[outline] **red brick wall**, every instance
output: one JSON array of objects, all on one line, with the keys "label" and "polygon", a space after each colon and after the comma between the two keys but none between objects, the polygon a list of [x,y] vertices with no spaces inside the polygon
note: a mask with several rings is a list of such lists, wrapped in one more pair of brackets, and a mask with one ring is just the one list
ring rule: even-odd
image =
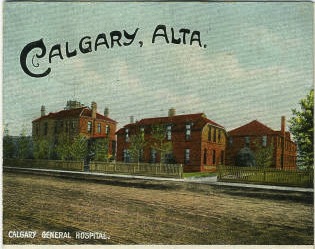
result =
[{"label": "red brick wall", "polygon": [[215,127],[211,127],[210,133],[211,132],[210,138],[209,135],[209,126],[205,126],[202,131],[202,135],[201,152],[200,157],[201,167],[201,171],[208,171],[209,169],[208,165],[209,166],[213,166],[214,167],[210,167],[211,170],[215,170],[217,165],[221,164],[225,164],[226,150],[226,132],[222,129]]},{"label": "red brick wall", "polygon": [[[44,139],[50,142],[54,142],[56,137],[60,134],[64,134],[70,136],[68,137],[73,138],[77,133],[78,135],[79,123],[79,119],[77,118],[66,118],[62,120],[63,121],[63,125],[61,127],[60,122],[61,120],[57,119],[44,118],[37,121],[34,121],[32,125],[32,133],[33,139]],[[45,136],[45,125],[47,122],[47,133]],[[72,128],[72,124],[74,122],[75,126],[76,127]]]},{"label": "red brick wall", "polygon": [[[82,117],[80,118],[68,118],[58,119],[44,118],[37,121],[33,122],[32,133],[34,139],[45,139],[52,143],[53,143],[60,134],[64,134],[70,137],[71,139],[78,134],[80,134],[88,138],[95,135],[100,135],[105,136],[105,126],[108,125],[110,126],[110,132],[109,137],[111,141],[115,141],[116,139],[115,130],[116,132],[116,124],[111,122],[107,122],[106,120],[96,119],[93,122],[93,119],[89,117]],[[88,121],[91,121],[93,125],[92,126],[93,128],[91,133],[87,132]],[[97,123],[101,123],[101,134],[97,134]],[[109,153],[112,154],[115,150],[115,148],[112,148],[112,143],[110,142]],[[47,135],[44,134],[45,127],[45,123],[47,123]],[[73,121],[76,127],[72,128],[72,123]],[[60,122],[61,120],[63,124],[61,127]],[[38,126],[38,135],[37,130],[36,126]],[[57,125],[57,128],[54,127]]]},{"label": "red brick wall", "polygon": [[[185,165],[185,149],[190,149],[190,158],[189,162],[185,168],[191,168],[195,165],[198,165],[197,169],[200,170],[200,132],[192,131],[190,140],[186,140],[185,136],[185,132],[172,132],[171,143],[172,141],[173,155],[176,162]],[[117,161],[123,161],[123,150],[129,148],[131,142],[126,142],[125,134],[117,134]],[[145,139],[148,143],[144,150],[143,161],[145,162],[149,162],[151,158],[151,149],[152,139],[150,134],[145,133]],[[157,153],[156,162],[160,161],[159,153]],[[130,137],[133,134],[129,134]]]},{"label": "red brick wall", "polygon": [[[114,153],[116,148],[112,148],[112,141],[116,141],[116,134],[115,136],[116,128],[116,124],[102,119],[93,119],[90,117],[82,117],[81,116],[80,121],[79,133],[87,137],[95,137],[99,136],[102,137],[106,136],[106,125],[109,125],[110,132],[109,133],[109,141],[110,139],[109,148],[109,153],[112,154]],[[92,122],[92,131],[88,133],[88,122]],[[98,124],[101,124],[101,133],[98,133]]]},{"label": "red brick wall", "polygon": [[274,139],[274,146],[275,168],[282,168],[282,163],[281,165],[282,157],[282,152],[284,152],[284,154],[283,161],[284,159],[283,168],[286,169],[296,169],[297,145],[294,142],[286,138],[285,141],[284,146],[284,150],[282,149],[283,147],[283,138],[279,136],[275,136]]},{"label": "red brick wall", "polygon": [[[232,146],[228,137],[227,142],[226,164],[229,165],[234,166],[235,164],[236,157],[240,149],[245,148],[245,136],[229,136],[232,137]],[[281,168],[282,142],[282,137],[278,135],[267,135],[267,146],[273,145],[273,162],[271,167],[277,168]],[[291,168],[294,169],[296,168],[296,144],[287,137],[285,141],[284,156],[284,168],[287,169]],[[248,136],[250,139],[249,147],[254,153],[256,150],[255,142],[260,143],[261,145],[262,140],[262,136]]]},{"label": "red brick wall", "polygon": [[[173,131],[172,134],[171,140],[173,148],[173,155],[176,163],[182,164],[185,172],[201,171],[205,171],[207,170],[203,163],[203,153],[206,148],[207,152],[207,159],[206,166],[217,165],[221,162],[221,153],[223,150],[223,165],[225,158],[225,154],[226,134],[224,130],[217,128],[216,136],[216,142],[208,141],[208,124],[201,130],[192,130],[191,133],[190,139],[186,139],[185,130],[176,132]],[[125,133],[117,134],[117,161],[123,161],[123,150],[129,148],[130,145],[131,144],[125,141]],[[151,152],[151,147],[149,142],[144,151],[144,162],[150,162]],[[185,149],[190,149],[190,158],[189,162],[185,163]],[[216,157],[215,164],[213,164],[212,157],[213,150],[217,151],[216,152]],[[151,141],[151,137],[150,133],[146,133],[145,136],[146,141],[150,141]],[[221,132],[221,138],[219,141],[218,137],[219,137],[218,133],[219,129]],[[157,162],[161,161],[157,154],[156,161]],[[214,130],[214,127],[211,129]]]}]

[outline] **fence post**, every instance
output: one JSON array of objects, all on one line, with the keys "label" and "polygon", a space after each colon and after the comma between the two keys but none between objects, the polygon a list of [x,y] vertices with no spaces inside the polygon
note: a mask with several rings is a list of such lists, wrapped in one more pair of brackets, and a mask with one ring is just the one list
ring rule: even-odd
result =
[{"label": "fence post", "polygon": [[221,171],[222,165],[218,165],[218,173],[217,180],[220,180],[221,178]]},{"label": "fence post", "polygon": [[182,164],[179,164],[178,168],[179,172],[179,176],[181,180],[183,177],[183,168]]}]

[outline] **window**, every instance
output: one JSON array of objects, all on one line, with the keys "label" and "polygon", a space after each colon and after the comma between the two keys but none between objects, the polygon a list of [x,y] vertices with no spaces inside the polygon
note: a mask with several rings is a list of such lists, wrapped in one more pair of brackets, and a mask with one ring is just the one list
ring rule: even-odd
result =
[{"label": "window", "polygon": [[130,161],[130,154],[128,150],[129,149],[124,149],[123,152],[123,160],[125,163],[129,163]]},{"label": "window", "polygon": [[233,142],[233,137],[229,137],[229,145],[232,146]]},{"label": "window", "polygon": [[114,156],[116,153],[116,141],[114,140],[112,141],[111,142],[111,147],[112,153],[110,153]]},{"label": "window", "polygon": [[167,140],[171,140],[171,125],[167,125],[166,132],[166,134]]},{"label": "window", "polygon": [[169,153],[165,153],[164,158],[164,163],[169,164],[175,163],[174,162],[174,157],[172,152],[167,152]]},{"label": "window", "polygon": [[74,131],[76,127],[76,125],[75,121],[72,121],[71,127],[72,125],[72,130]]},{"label": "window", "polygon": [[150,162],[152,163],[156,163],[156,150],[155,149],[151,149],[150,158]]},{"label": "window", "polygon": [[91,133],[92,131],[92,123],[90,120],[87,125],[87,132]]},{"label": "window", "polygon": [[216,142],[217,140],[217,129],[214,128],[214,130],[213,141]]},{"label": "window", "polygon": [[144,160],[144,150],[141,148],[139,151],[139,162],[143,162]]},{"label": "window", "polygon": [[190,157],[190,149],[185,149],[185,162],[186,164],[189,163]]},{"label": "window", "polygon": [[215,165],[216,163],[216,152],[214,149],[212,152],[212,164]]},{"label": "window", "polygon": [[189,140],[191,137],[191,124],[186,124],[186,130],[185,134],[186,140]]},{"label": "window", "polygon": [[211,127],[209,125],[208,130],[208,141],[211,141]]},{"label": "window", "polygon": [[249,147],[250,141],[250,139],[247,135],[245,138],[245,146],[248,147]]},{"label": "window", "polygon": [[141,127],[140,129],[140,133],[142,137],[143,138],[144,138],[145,132],[144,127]]},{"label": "window", "polygon": [[220,144],[221,140],[221,131],[219,129],[218,134],[218,141]]},{"label": "window", "polygon": [[111,126],[107,125],[105,127],[105,133],[107,136],[110,132],[110,127]]},{"label": "window", "polygon": [[263,136],[262,139],[262,146],[266,147],[267,145],[267,136]]},{"label": "window", "polygon": [[125,129],[125,141],[128,142],[129,142],[129,129],[127,129],[129,128]]}]

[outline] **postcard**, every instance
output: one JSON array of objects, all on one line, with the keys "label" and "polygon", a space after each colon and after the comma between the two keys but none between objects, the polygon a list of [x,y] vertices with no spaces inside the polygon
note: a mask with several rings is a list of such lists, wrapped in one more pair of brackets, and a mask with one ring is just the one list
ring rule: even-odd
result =
[{"label": "postcard", "polygon": [[2,244],[7,248],[57,245],[72,248],[87,246],[129,246],[134,245],[171,247],[188,246],[273,246],[282,245],[310,248],[314,243],[313,118],[314,61],[313,2],[219,2],[107,1],[94,2],[86,1],[5,1],[3,5],[3,80],[2,87],[3,121],[3,185],[2,189],[3,209]]}]

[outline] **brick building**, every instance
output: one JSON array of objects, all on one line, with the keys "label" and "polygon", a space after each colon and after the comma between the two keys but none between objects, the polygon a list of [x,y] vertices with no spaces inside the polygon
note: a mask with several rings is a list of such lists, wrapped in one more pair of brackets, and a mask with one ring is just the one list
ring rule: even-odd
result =
[{"label": "brick building", "polygon": [[285,117],[281,117],[281,131],[276,131],[270,128],[256,120],[237,128],[232,130],[228,132],[228,141],[227,146],[226,165],[237,165],[237,158],[241,150],[245,148],[249,151],[251,151],[254,155],[258,148],[272,146],[272,160],[271,167],[282,169],[295,169],[296,165],[297,147],[295,143],[291,140],[289,132],[285,131]]},{"label": "brick building", "polygon": [[52,113],[52,112],[46,115],[45,110],[45,106],[41,106],[41,116],[38,118],[32,121],[32,136],[34,141],[41,139],[47,140],[51,144],[56,144],[60,135],[64,135],[71,139],[72,139],[77,135],[82,135],[89,139],[102,139],[109,138],[109,153],[113,155],[115,154],[116,144],[116,138],[115,134],[117,122],[108,117],[109,113],[108,108],[105,108],[103,116],[97,112],[97,104],[92,101],[91,108],[83,105],[77,101],[67,101],[67,104],[64,110]]},{"label": "brick building", "polygon": [[210,120],[202,113],[183,115],[176,115],[175,109],[169,109],[169,115],[165,117],[146,118],[136,122],[125,125],[124,127],[117,131],[117,161],[131,162],[133,160],[130,155],[129,151],[130,143],[130,137],[138,131],[142,131],[147,144],[141,154],[140,161],[145,162],[156,163],[160,162],[159,153],[151,147],[154,140],[152,137],[152,126],[157,125],[162,125],[165,129],[165,141],[172,142],[172,151],[165,156],[164,163],[178,163],[183,164],[184,172],[201,171],[214,171],[217,164],[224,164],[225,159],[226,132],[224,127]]}]

